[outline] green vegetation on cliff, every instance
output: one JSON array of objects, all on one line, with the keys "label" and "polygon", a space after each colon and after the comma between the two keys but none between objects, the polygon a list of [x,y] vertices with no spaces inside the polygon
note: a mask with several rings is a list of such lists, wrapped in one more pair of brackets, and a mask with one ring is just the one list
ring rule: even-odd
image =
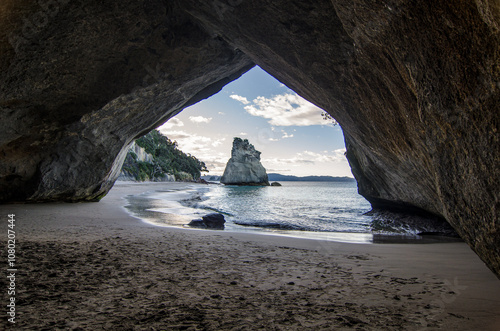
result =
[{"label": "green vegetation on cliff", "polygon": [[140,181],[160,179],[169,175],[175,175],[176,180],[195,180],[199,178],[202,171],[208,172],[205,163],[200,161],[195,157],[179,150],[176,142],[169,139],[156,130],[151,131],[151,132],[135,141],[138,146],[144,149],[146,153],[150,154],[153,157],[151,162],[140,160],[133,151],[129,151],[122,168],[124,173]]}]

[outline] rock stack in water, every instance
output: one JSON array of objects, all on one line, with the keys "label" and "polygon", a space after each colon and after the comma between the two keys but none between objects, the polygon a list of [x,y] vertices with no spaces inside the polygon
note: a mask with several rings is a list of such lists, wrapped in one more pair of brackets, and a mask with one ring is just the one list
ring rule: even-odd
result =
[{"label": "rock stack in water", "polygon": [[227,185],[254,185],[269,186],[268,176],[265,169],[260,162],[260,152],[256,150],[253,145],[249,143],[247,139],[243,140],[237,137],[234,140],[230,158],[227,164],[223,175],[220,182]]}]

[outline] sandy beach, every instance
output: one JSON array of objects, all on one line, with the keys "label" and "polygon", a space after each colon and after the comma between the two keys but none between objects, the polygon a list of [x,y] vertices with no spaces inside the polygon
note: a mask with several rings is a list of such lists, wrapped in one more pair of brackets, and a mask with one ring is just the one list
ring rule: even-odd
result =
[{"label": "sandy beach", "polygon": [[[129,215],[124,208],[126,195],[161,189],[182,189],[194,184],[176,183],[118,183],[100,203],[0,205],[2,221],[1,254],[2,275],[0,283],[3,312],[0,329],[33,330],[357,330],[500,330],[500,282],[465,243],[419,244],[353,244],[265,235],[159,227],[148,224]],[[15,214],[16,255],[15,300],[15,324],[9,323],[6,306],[12,296],[7,295],[7,214]]]}]

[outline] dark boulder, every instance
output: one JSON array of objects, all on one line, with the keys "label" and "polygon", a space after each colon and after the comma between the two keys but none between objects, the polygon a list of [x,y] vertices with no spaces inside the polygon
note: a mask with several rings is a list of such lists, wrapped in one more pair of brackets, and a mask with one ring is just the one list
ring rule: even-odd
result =
[{"label": "dark boulder", "polygon": [[221,230],[225,228],[224,223],[225,225],[225,220],[223,215],[218,213],[211,213],[211,214],[204,215],[200,221],[200,219],[192,220],[188,225],[192,227],[202,228],[209,229],[214,229]]}]

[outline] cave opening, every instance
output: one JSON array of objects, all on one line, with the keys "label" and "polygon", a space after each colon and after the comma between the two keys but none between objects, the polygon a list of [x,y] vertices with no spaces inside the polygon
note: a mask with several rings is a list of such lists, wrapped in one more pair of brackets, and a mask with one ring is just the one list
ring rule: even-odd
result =
[{"label": "cave opening", "polygon": [[193,219],[211,211],[223,214],[226,219],[226,231],[268,233],[353,242],[371,242],[373,238],[369,230],[371,219],[363,214],[370,210],[370,204],[357,193],[357,187],[345,155],[345,144],[342,130],[332,117],[323,116],[326,112],[305,99],[259,67],[255,66],[236,80],[226,85],[216,94],[188,107],[156,129],[177,145],[180,150],[193,156],[205,163],[209,172],[201,178],[211,183],[218,182],[231,155],[233,138],[247,139],[261,153],[260,160],[267,172],[270,182],[279,181],[282,186],[278,188],[268,187],[223,186],[197,187],[172,206],[172,202],[179,193],[161,192],[152,197],[129,197],[128,209],[137,216],[155,225],[185,226]]},{"label": "cave opening", "polygon": [[[353,177],[345,155],[345,147],[342,129],[331,117],[325,117],[323,110],[304,99],[262,69],[256,66],[236,80],[224,86],[220,92],[185,109],[156,129],[177,145],[179,149],[205,163],[209,172],[201,178],[212,183],[218,183],[231,156],[233,138],[237,137],[248,140],[261,154],[261,161],[269,176],[269,182],[278,181],[284,186],[279,189],[269,188],[225,186],[221,185],[204,188],[195,188],[172,207],[172,201],[179,193],[163,192],[149,198],[130,196],[128,209],[138,217],[156,225],[186,226],[193,217],[200,217],[209,211],[224,214],[227,220],[226,229],[232,231],[269,232],[279,234],[320,239],[353,242],[422,242],[430,240],[419,235],[421,233],[439,233],[453,230],[440,222],[420,218],[408,226],[408,219],[395,220],[393,216],[366,215],[372,207],[357,191],[357,184]],[[444,239],[436,236],[431,241]]]},{"label": "cave opening", "polygon": [[160,132],[177,143],[184,152],[189,153],[206,163],[211,175],[221,176],[230,154],[233,137],[248,139],[262,154],[262,163],[269,173],[298,176],[320,176],[353,177],[345,155],[345,145],[342,130],[333,119],[322,116],[326,112],[299,96],[293,91],[260,68],[256,66],[241,77],[225,86],[220,92],[187,108],[158,128]]}]

